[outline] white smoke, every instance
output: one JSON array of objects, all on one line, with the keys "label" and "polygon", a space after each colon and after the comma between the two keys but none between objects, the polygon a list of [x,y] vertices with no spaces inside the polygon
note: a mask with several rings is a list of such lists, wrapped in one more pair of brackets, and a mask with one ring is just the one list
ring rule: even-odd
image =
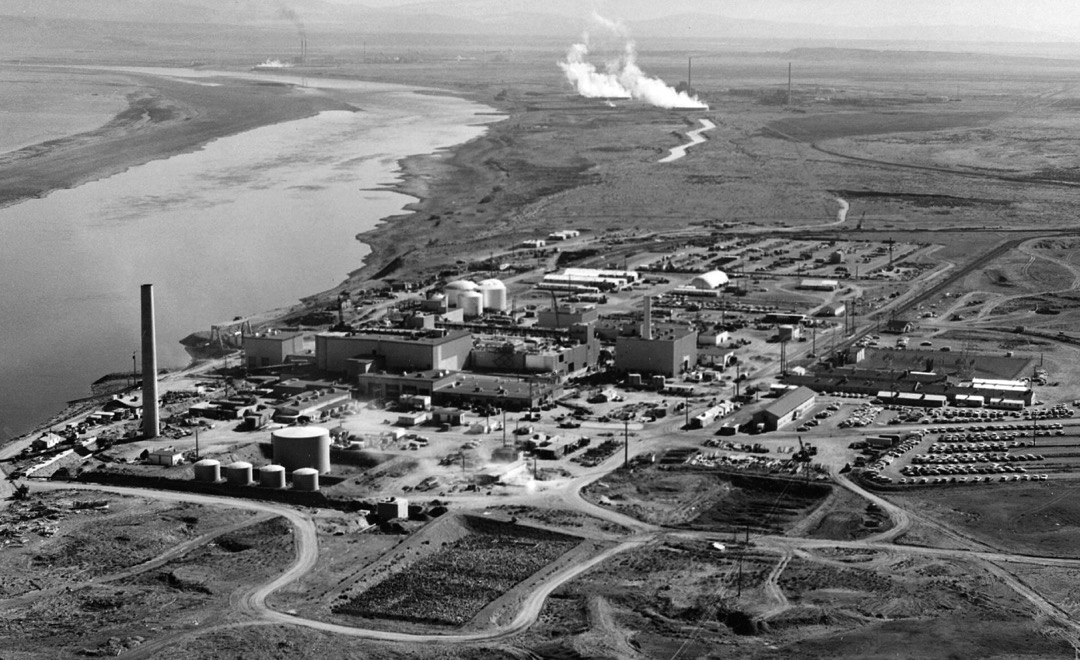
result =
[{"label": "white smoke", "polygon": [[621,55],[607,63],[604,71],[600,71],[587,58],[589,51],[589,35],[585,32],[582,43],[573,44],[570,48],[565,61],[557,63],[580,95],[589,98],[633,98],[642,100],[661,108],[685,108],[708,109],[708,105],[695,96],[675,90],[660,79],[646,76],[636,63],[636,48],[625,27],[594,13],[593,20],[607,31],[626,40]]}]

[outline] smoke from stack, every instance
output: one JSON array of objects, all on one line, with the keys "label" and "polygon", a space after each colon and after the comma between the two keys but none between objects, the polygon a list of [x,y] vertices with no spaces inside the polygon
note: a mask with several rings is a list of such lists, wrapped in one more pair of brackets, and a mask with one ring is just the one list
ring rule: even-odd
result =
[{"label": "smoke from stack", "polygon": [[676,90],[658,78],[647,76],[636,63],[636,46],[625,27],[594,13],[593,20],[607,32],[625,41],[621,54],[607,62],[603,71],[587,60],[590,51],[588,31],[583,36],[582,42],[573,44],[568,51],[566,60],[558,63],[567,78],[581,96],[589,98],[635,98],[661,108],[691,108],[707,110],[708,106],[697,97]]},{"label": "smoke from stack", "polygon": [[307,57],[307,43],[306,28],[300,16],[293,10],[287,7],[283,6],[279,8],[279,15],[284,18],[290,21],[295,25],[299,35],[301,51],[300,60],[301,63],[305,62]]}]

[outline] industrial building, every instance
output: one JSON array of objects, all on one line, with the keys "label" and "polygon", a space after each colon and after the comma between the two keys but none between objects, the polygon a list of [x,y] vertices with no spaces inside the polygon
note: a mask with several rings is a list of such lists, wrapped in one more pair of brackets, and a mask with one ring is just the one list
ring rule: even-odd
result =
[{"label": "industrial building", "polygon": [[283,333],[272,331],[267,333],[251,335],[243,337],[243,348],[248,369],[273,366],[285,364],[287,356],[304,352],[303,334],[298,332]]},{"label": "industrial building", "polygon": [[273,419],[277,423],[292,424],[306,422],[317,422],[347,410],[352,399],[351,393],[347,390],[332,388],[325,390],[316,390],[308,391],[290,398],[275,408]]},{"label": "industrial building", "polygon": [[759,412],[756,418],[757,422],[763,424],[765,431],[775,431],[795,420],[800,418],[813,407],[816,401],[816,395],[814,391],[805,387],[799,387],[788,392]]},{"label": "industrial building", "polygon": [[595,339],[575,344],[501,336],[482,337],[477,340],[471,353],[468,366],[471,370],[507,373],[538,373],[557,374],[561,377],[568,377],[594,366],[598,359],[601,344]]},{"label": "industrial building", "polygon": [[516,410],[534,407],[553,400],[561,394],[562,390],[557,380],[540,378],[527,379],[504,376],[491,376],[435,370],[399,374],[366,373],[358,376],[358,394],[363,397],[389,401],[411,396],[429,396],[433,405],[451,407],[464,407],[475,404],[492,405]]},{"label": "industrial building", "polygon": [[449,370],[456,371],[465,368],[472,345],[472,335],[468,331],[458,331],[359,333],[330,332],[316,335],[316,365],[321,370],[334,373],[345,373],[351,376],[380,370],[393,371]]},{"label": "industrial building", "polygon": [[698,289],[707,290],[718,289],[728,284],[729,280],[728,276],[723,272],[719,270],[713,270],[693,278],[688,286]]},{"label": "industrial building", "polygon": [[536,326],[543,328],[568,328],[574,325],[595,323],[599,318],[599,312],[595,305],[559,305],[538,312]]},{"label": "industrial building", "polygon": [[549,233],[548,238],[549,240],[560,241],[570,240],[570,239],[579,237],[581,232],[577,230],[561,230]]},{"label": "industrial building", "polygon": [[804,290],[829,291],[835,291],[839,286],[839,282],[836,280],[818,279],[802,279],[797,288]]},{"label": "industrial building", "polygon": [[655,375],[674,377],[693,368],[697,362],[697,333],[694,329],[681,326],[659,326],[653,330],[651,297],[646,296],[644,300],[644,311],[639,336],[620,336],[616,338],[614,367],[618,372]]},{"label": "industrial building", "polygon": [[652,338],[638,337],[617,337],[615,349],[615,369],[622,373],[658,374],[668,377],[674,377],[694,367],[697,362],[697,333],[693,329],[677,326],[668,327],[662,326],[654,330]]}]

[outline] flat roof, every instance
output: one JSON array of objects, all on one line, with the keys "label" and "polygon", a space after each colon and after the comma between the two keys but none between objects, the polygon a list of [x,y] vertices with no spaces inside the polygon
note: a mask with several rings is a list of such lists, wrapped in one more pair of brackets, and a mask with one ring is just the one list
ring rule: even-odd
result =
[{"label": "flat roof", "polygon": [[366,332],[362,333],[332,332],[321,333],[316,336],[347,339],[405,343],[424,344],[435,346],[455,341],[464,337],[471,337],[471,332],[463,330],[452,330],[441,336],[435,337],[419,333],[415,337],[407,334]]},{"label": "flat roof", "polygon": [[765,408],[765,412],[779,417],[783,417],[816,396],[815,391],[803,386],[798,387],[798,388],[791,390],[782,396],[775,402]]}]

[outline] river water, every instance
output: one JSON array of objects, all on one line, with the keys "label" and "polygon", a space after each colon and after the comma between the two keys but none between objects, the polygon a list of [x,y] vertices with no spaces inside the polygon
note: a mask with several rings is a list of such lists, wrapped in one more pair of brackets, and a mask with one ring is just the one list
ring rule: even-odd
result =
[{"label": "river water", "polygon": [[107,373],[131,371],[133,354],[140,346],[139,285],[151,282],[155,287],[159,365],[166,369],[185,366],[189,359],[178,340],[196,330],[208,330],[212,324],[296,303],[299,298],[334,287],[360,266],[369,249],[354,236],[377,225],[380,219],[399,212],[413,198],[376,188],[395,182],[399,174],[398,163],[404,156],[434,152],[474,138],[492,121],[491,108],[452,97],[418,94],[405,87],[335,80],[334,87],[349,88],[362,112],[326,112],[311,118],[264,127],[212,142],[198,151],[148,163],[112,177],[0,209],[0,334],[6,346],[0,357],[0,441],[19,435],[60,410],[66,401],[89,395],[89,383]]}]

